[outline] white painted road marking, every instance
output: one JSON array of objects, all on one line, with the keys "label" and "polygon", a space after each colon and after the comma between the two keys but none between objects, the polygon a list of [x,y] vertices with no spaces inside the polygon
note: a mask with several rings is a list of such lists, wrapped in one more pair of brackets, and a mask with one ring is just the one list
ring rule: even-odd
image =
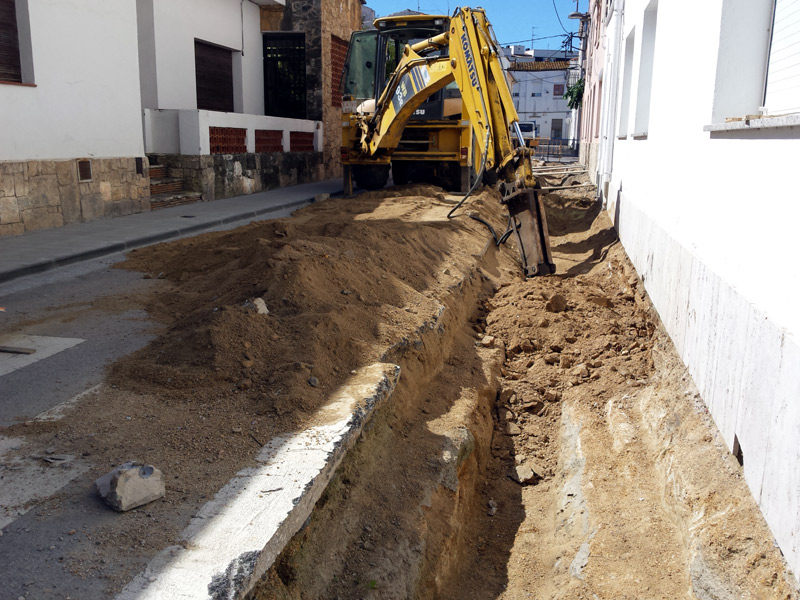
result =
[{"label": "white painted road marking", "polygon": [[42,336],[19,334],[0,335],[0,345],[34,348],[35,352],[31,354],[20,354],[0,353],[0,376],[2,376],[46,358],[86,341],[85,339]]}]

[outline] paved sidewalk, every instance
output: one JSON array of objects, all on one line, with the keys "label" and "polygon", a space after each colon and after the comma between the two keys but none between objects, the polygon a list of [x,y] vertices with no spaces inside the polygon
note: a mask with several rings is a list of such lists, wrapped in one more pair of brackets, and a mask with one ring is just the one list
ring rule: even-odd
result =
[{"label": "paved sidewalk", "polygon": [[334,194],[342,191],[342,180],[329,180],[322,182],[276,189],[238,197],[179,206],[143,213],[70,225],[60,228],[34,232],[11,238],[0,239],[0,284],[20,277],[142,246],[240,221],[244,222],[290,208],[299,207],[312,201],[321,194]]}]

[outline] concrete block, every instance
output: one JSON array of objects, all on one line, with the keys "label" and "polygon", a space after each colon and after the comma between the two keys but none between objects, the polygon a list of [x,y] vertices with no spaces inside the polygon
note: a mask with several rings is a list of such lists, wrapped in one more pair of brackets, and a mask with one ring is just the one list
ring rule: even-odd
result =
[{"label": "concrete block", "polygon": [[107,181],[103,181],[99,183],[99,192],[104,202],[110,202],[112,199],[112,188],[111,184]]},{"label": "concrete block", "polygon": [[58,184],[63,186],[68,185],[77,184],[77,167],[75,161],[69,160],[71,161],[60,161],[56,163],[56,172]]},{"label": "concrete block", "polygon": [[61,210],[65,224],[73,223],[81,221],[81,205],[79,192],[77,182],[70,185],[63,185],[59,188],[59,192],[61,205]]},{"label": "concrete block", "polygon": [[99,218],[105,215],[105,203],[102,197],[99,193],[89,193],[85,194],[81,194],[81,211],[83,220],[91,220]]},{"label": "concrete block", "polygon": [[21,221],[17,199],[13,197],[8,197],[4,198],[0,198],[0,224],[5,224],[18,223]]},{"label": "concrete block", "polygon": [[14,182],[15,194],[18,196],[24,196],[29,194],[29,189],[30,187],[27,180],[25,178],[23,173],[18,173],[14,175]]},{"label": "concrete block", "polygon": [[0,224],[0,238],[13,236],[20,235],[25,232],[24,224],[20,222],[19,223],[5,224]]},{"label": "concrete block", "polygon": [[[46,161],[39,161],[38,167],[38,171],[39,175],[56,175],[56,161],[48,160]],[[29,177],[31,176],[29,171]],[[28,164],[30,165],[30,160]]]},{"label": "concrete block", "polygon": [[164,497],[165,493],[165,486],[163,474],[160,470],[152,466],[129,462],[117,467],[113,470],[95,481],[95,488],[98,494],[109,506],[118,511],[123,512],[143,505]]},{"label": "concrete block", "polygon": [[32,207],[55,205],[60,204],[59,188],[57,177],[54,173],[50,175],[40,175],[28,178],[29,190],[24,194],[17,193],[18,196],[28,196]]},{"label": "concrete block", "polygon": [[16,195],[15,190],[15,175],[8,173],[4,173],[0,170],[0,197],[12,197]]},{"label": "concrete block", "polygon": [[26,232],[59,227],[63,226],[63,218],[60,212],[51,213],[47,207],[37,207],[21,211],[21,216]]}]

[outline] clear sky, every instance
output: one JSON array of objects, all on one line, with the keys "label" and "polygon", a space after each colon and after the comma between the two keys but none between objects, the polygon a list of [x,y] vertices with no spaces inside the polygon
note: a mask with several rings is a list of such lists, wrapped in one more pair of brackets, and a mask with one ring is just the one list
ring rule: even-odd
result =
[{"label": "clear sky", "polygon": [[[571,20],[566,17],[576,9],[576,0],[480,0],[461,2],[453,0],[367,0],[367,6],[375,10],[377,16],[383,16],[406,9],[419,10],[426,13],[449,14],[458,6],[483,7],[493,26],[499,42],[503,45],[518,43],[527,47],[559,49],[563,41],[565,31],[577,33],[579,21],[575,19]],[[588,8],[588,0],[579,0],[580,10],[585,12]],[[574,46],[577,51],[580,42],[575,37]],[[556,10],[561,21],[563,29],[556,16]]]}]

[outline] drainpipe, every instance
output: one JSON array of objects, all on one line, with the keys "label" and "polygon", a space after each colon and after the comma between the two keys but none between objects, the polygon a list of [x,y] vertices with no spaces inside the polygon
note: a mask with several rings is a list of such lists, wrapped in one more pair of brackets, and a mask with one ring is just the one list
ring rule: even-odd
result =
[{"label": "drainpipe", "polygon": [[616,138],[618,90],[619,85],[620,59],[623,35],[624,0],[614,0],[612,7],[612,12],[608,21],[606,31],[613,30],[605,60],[603,71],[604,76],[602,106],[604,107],[601,125],[601,135],[598,159],[598,169],[599,179],[598,192],[603,200],[604,208],[608,203],[608,192],[613,170],[613,157]]}]

